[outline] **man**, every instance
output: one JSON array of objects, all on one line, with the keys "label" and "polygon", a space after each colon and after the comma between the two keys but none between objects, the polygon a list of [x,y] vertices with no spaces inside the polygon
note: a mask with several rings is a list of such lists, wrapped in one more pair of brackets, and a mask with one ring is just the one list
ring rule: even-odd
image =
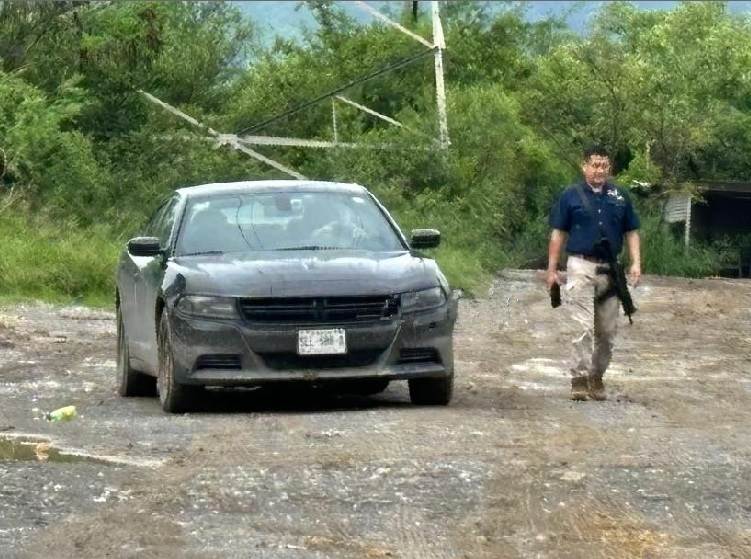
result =
[{"label": "man", "polygon": [[561,294],[564,306],[578,326],[578,334],[573,343],[574,353],[571,369],[571,399],[576,400],[603,400],[607,398],[602,378],[611,360],[619,311],[619,302],[607,271],[607,258],[598,242],[603,235],[608,239],[615,255],[620,254],[625,237],[630,258],[629,281],[632,286],[637,286],[641,275],[640,255],[639,220],[626,192],[609,182],[611,163],[607,151],[601,147],[595,146],[584,151],[582,165],[583,181],[566,189],[551,211],[550,222],[552,229],[549,245],[547,280],[548,289],[560,282],[557,271],[561,249],[565,243],[567,254],[567,280]]}]

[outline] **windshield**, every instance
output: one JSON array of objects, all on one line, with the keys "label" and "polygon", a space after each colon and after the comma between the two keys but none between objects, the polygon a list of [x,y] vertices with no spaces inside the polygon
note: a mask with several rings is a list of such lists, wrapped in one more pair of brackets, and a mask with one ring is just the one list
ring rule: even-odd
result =
[{"label": "windshield", "polygon": [[350,249],[374,251],[400,251],[405,249],[396,233],[375,203],[367,194],[320,192],[292,193],[234,194],[194,200],[188,206],[178,242],[177,255],[234,252],[290,250],[337,250]]}]

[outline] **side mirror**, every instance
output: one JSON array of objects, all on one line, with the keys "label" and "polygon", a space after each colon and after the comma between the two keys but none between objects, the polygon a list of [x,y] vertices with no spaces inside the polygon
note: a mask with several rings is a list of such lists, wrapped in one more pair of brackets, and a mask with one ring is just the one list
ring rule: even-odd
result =
[{"label": "side mirror", "polygon": [[435,248],[440,244],[441,238],[440,231],[433,229],[416,229],[412,231],[411,246],[414,249],[420,249]]},{"label": "side mirror", "polygon": [[145,256],[147,257],[160,255],[162,252],[159,239],[155,237],[136,237],[128,241],[127,247],[130,254],[134,256]]}]

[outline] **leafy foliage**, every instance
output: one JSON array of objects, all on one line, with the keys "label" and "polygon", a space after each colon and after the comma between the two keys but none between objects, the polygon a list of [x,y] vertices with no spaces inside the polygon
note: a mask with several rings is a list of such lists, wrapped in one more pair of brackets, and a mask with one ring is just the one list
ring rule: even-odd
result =
[{"label": "leafy foliage", "polygon": [[[625,2],[604,3],[586,36],[575,35],[558,19],[527,22],[522,3],[491,11],[483,1],[446,3],[442,10],[448,49],[445,53],[451,148],[438,150],[432,55],[346,89],[344,95],[404,123],[398,129],[339,101],[335,102],[339,141],[391,145],[389,150],[356,149],[308,150],[297,148],[258,149],[314,178],[361,182],[377,193],[405,227],[436,226],[446,239],[436,255],[455,284],[472,287],[501,265],[539,265],[545,257],[547,211],[561,187],[577,175],[580,147],[595,140],[607,144],[615,155],[619,181],[653,195],[671,189],[688,189],[701,179],[746,179],[751,171],[751,59],[751,21],[730,15],[722,2],[686,2],[671,11],[642,11]],[[319,26],[300,43],[282,39],[261,48],[254,26],[231,3],[69,2],[9,0],[0,3],[0,143],[6,162],[2,180],[6,195],[0,198],[0,229],[45,232],[44,223],[62,223],[68,244],[98,237],[103,258],[81,251],[79,276],[99,278],[89,283],[60,285],[31,274],[6,276],[4,290],[73,293],[111,289],[111,279],[97,266],[113,262],[115,248],[171,189],[189,184],[280,176],[278,172],[202,137],[194,128],[144,100],[137,90],[147,90],[218,130],[333,139],[331,99],[295,112],[300,105],[363,75],[417,55],[422,46],[379,22],[362,26],[328,1],[307,2]],[[682,246],[664,227],[651,198],[644,201],[646,270],[663,273],[706,274],[721,265],[722,250],[701,245],[686,258],[677,258]],[[416,19],[393,4],[390,15],[425,38],[431,35],[430,13],[423,8]],[[6,255],[4,273],[20,265],[25,241],[30,255],[45,236],[21,235],[11,264]],[[290,115],[264,125],[269,118],[286,112]]]}]

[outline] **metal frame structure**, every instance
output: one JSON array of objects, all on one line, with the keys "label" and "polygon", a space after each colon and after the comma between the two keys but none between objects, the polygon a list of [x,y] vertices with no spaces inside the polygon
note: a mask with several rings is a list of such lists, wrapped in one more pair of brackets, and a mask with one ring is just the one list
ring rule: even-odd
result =
[{"label": "metal frame structure", "polygon": [[691,194],[685,193],[676,193],[670,195],[663,208],[663,217],[667,223],[684,223],[684,245],[687,249],[690,241],[691,213],[693,200]]},{"label": "metal frame structure", "polygon": [[[447,149],[450,144],[448,131],[446,99],[443,64],[443,52],[446,47],[440,16],[439,4],[437,0],[431,0],[433,35],[432,43],[384,15],[362,0],[357,0],[356,5],[379,20],[430,49],[414,57],[397,63],[338,88],[300,106],[236,133],[221,133],[147,92],[138,90],[146,99],[208,134],[207,138],[221,145],[229,146],[288,175],[298,179],[306,179],[304,175],[256,151],[250,147],[259,145],[288,146],[323,149],[330,148],[361,149],[393,149],[397,147],[386,144],[369,144],[340,142],[338,138],[336,103],[343,103],[392,125],[420,135],[428,136],[423,133],[410,128],[395,119],[345,97],[341,93],[353,86],[405,65],[432,51],[434,56],[437,113],[439,134],[438,138],[430,138],[435,146],[441,149]],[[333,140],[297,138],[293,137],[249,135],[275,121],[305,109],[329,98],[332,98],[332,118]]]}]

